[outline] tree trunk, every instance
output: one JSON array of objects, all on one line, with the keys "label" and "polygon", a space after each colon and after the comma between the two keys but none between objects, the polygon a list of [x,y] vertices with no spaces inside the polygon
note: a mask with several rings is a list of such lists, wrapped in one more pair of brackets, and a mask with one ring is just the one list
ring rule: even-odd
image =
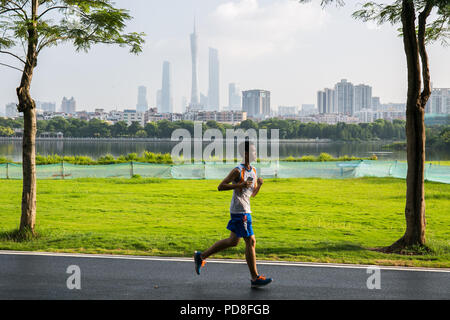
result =
[{"label": "tree trunk", "polygon": [[38,39],[37,28],[37,18],[38,0],[32,0],[32,21],[27,25],[28,41],[28,46],[26,62],[22,76],[20,85],[17,89],[17,94],[19,102],[18,111],[23,113],[24,118],[23,149],[22,158],[23,180],[22,205],[22,210],[20,228],[20,232],[25,232],[30,231],[34,234],[36,214],[36,176],[35,153],[36,121],[36,114],[35,101],[31,98],[30,89],[33,72],[37,62],[37,51],[36,53]]},{"label": "tree trunk", "polygon": [[419,44],[423,46],[423,51],[425,47],[422,37],[420,44],[418,42],[415,24],[416,15],[413,1],[407,0],[403,0],[402,7],[402,19],[404,48],[407,60],[408,78],[408,85],[406,119],[407,157],[408,168],[406,181],[407,185],[405,214],[406,222],[406,230],[404,236],[383,251],[390,252],[398,252],[405,248],[415,245],[421,246],[425,245],[425,230],[426,226],[425,211],[424,184],[425,148],[425,136],[424,113],[425,105],[429,96],[424,100],[424,93],[429,87],[429,79],[428,62],[423,56],[421,52],[425,80],[425,90],[421,97],[420,93],[422,84],[421,79],[419,55]]},{"label": "tree trunk", "polygon": [[36,214],[36,177],[35,154],[36,121],[35,107],[29,107],[24,110],[24,122],[23,145],[22,161],[23,173],[22,213],[20,227],[20,231],[24,231],[29,230],[34,233]]}]

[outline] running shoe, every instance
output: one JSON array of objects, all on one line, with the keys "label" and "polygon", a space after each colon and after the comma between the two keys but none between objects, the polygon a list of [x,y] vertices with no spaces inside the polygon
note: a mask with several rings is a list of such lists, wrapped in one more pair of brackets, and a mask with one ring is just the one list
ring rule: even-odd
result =
[{"label": "running shoe", "polygon": [[256,279],[255,280],[251,280],[251,287],[261,287],[269,284],[273,281],[272,278],[267,278],[262,275],[258,275]]},{"label": "running shoe", "polygon": [[199,251],[195,251],[194,258],[195,266],[195,270],[198,275],[200,274],[201,268],[205,266],[206,262],[206,261],[201,258],[201,252]]}]

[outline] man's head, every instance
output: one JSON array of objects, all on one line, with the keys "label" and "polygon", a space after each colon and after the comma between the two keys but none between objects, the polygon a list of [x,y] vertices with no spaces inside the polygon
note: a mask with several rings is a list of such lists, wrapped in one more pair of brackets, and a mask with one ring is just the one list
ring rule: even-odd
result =
[{"label": "man's head", "polygon": [[253,141],[252,141],[247,140],[241,143],[240,143],[238,147],[239,153],[240,154],[244,161],[249,163],[254,162],[257,158],[256,151],[256,147]]}]

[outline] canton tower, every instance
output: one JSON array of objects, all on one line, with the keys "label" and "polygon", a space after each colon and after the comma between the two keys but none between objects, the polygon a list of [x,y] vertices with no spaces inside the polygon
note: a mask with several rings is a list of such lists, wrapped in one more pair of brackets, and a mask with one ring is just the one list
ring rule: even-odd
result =
[{"label": "canton tower", "polygon": [[191,101],[191,105],[198,105],[199,103],[198,87],[197,68],[197,63],[198,59],[197,55],[198,37],[197,35],[195,21],[194,22],[194,30],[192,34],[190,36],[191,45],[192,63],[192,82]]}]

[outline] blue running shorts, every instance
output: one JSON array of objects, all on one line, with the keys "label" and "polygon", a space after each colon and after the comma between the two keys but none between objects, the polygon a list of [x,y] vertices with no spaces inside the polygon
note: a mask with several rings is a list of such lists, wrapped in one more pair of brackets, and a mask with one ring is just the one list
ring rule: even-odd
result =
[{"label": "blue running shorts", "polygon": [[245,238],[254,235],[254,233],[252,227],[252,221],[251,214],[249,213],[240,213],[236,214],[230,214],[231,218],[228,223],[227,228],[229,230],[235,233],[239,238],[243,237]]}]

